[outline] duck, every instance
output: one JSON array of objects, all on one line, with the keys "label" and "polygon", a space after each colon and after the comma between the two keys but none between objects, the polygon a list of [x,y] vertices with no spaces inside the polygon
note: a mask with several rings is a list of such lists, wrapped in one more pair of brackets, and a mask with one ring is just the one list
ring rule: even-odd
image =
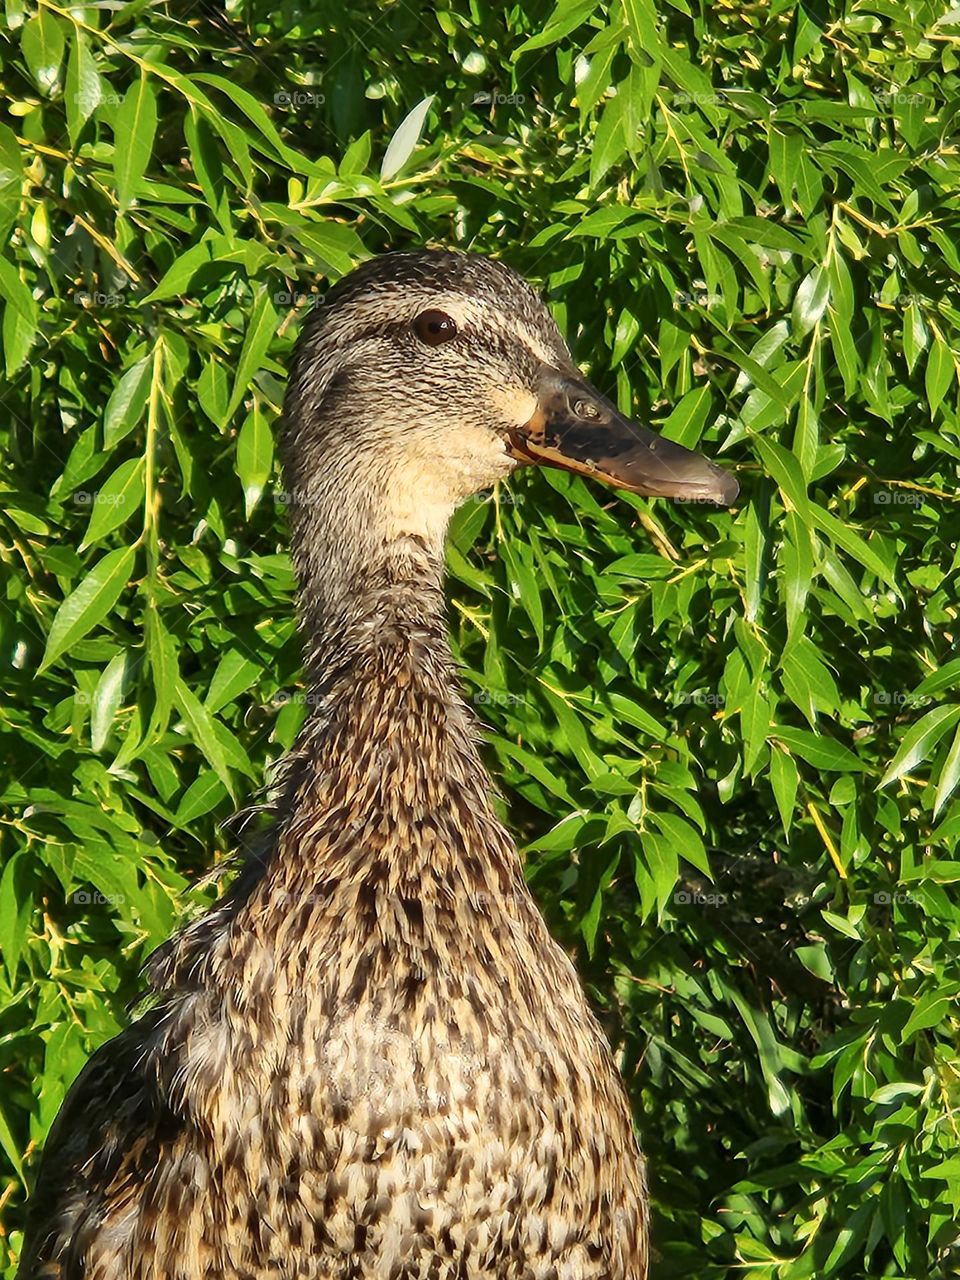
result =
[{"label": "duck", "polygon": [[734,475],[623,415],[579,371],[548,309],[530,283],[501,261],[444,248],[371,257],[322,294],[297,339],[282,416],[281,449],[309,693],[304,723],[278,783],[272,824],[219,901],[160,946],[145,964],[145,1004],[125,1029],[95,1052],[72,1086],[48,1137],[30,1204],[18,1280],[644,1280],[649,1265],[647,1174],[625,1086],[568,955],[551,937],[525,880],[518,847],[498,816],[482,757],[482,727],[462,693],[447,634],[443,573],[446,526],[460,503],[530,465],[559,467],[635,493],[731,504],[739,489]]}]

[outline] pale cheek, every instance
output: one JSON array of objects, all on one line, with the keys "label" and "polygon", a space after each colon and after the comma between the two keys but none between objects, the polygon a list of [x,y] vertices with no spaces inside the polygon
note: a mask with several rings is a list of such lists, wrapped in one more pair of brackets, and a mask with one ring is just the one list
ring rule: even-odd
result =
[{"label": "pale cheek", "polygon": [[494,410],[505,429],[516,429],[530,421],[539,406],[537,396],[529,390],[517,387],[498,388],[493,394]]},{"label": "pale cheek", "polygon": [[448,449],[444,452],[406,458],[391,471],[383,505],[384,531],[388,538],[417,535],[431,542],[442,541],[448,521],[458,505],[474,494],[490,488],[511,474],[517,464],[507,453],[505,442],[487,430],[462,429],[447,436]]}]

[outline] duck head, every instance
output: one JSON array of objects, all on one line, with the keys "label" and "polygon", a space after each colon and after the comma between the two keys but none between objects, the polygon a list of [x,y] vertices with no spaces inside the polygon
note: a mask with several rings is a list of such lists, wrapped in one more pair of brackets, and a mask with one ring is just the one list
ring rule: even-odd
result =
[{"label": "duck head", "polygon": [[733,503],[739,488],[733,476],[698,454],[660,437],[646,425],[626,417],[578,371],[551,315],[529,284],[504,264],[463,252],[429,251],[385,255],[363,264],[328,292],[310,316],[298,344],[285,410],[285,462],[291,499],[307,537],[311,506],[337,516],[338,493],[343,520],[360,505],[365,507],[364,521],[382,542],[412,536],[436,545],[456,504],[528,464],[547,465],[585,474],[613,486],[645,495]]}]

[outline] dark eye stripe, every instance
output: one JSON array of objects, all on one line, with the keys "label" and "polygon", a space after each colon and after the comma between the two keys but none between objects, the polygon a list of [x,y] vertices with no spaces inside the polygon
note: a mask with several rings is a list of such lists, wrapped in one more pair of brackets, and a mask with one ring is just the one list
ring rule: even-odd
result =
[{"label": "dark eye stripe", "polygon": [[[482,352],[501,360],[508,364],[528,363],[533,370],[542,363],[542,357],[518,334],[501,332],[488,325],[475,326],[471,322],[459,327],[457,335],[478,353]],[[349,334],[343,345],[344,351],[349,351],[350,346],[379,338],[391,339],[396,338],[414,340],[411,319],[381,321],[369,324]]]}]

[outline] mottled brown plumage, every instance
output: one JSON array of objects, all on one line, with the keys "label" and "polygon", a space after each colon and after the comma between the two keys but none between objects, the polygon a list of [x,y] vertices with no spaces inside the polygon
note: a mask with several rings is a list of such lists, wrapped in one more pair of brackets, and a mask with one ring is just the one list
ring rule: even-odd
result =
[{"label": "mottled brown plumage", "polygon": [[[647,1256],[647,1211],[643,1169],[624,1088],[568,958],[549,936],[525,884],[514,843],[495,815],[477,748],[478,725],[460,695],[446,637],[441,577],[445,525],[457,502],[540,454],[650,492],[693,485],[729,498],[730,484],[709,464],[632,430],[578,375],[549,315],[526,283],[502,266],[477,258],[436,252],[380,258],[349,276],[311,316],[298,348],[285,413],[284,450],[312,694],[309,713],[283,782],[274,833],[213,911],[176,934],[147,964],[152,1007],[93,1057],[70,1092],[47,1143],[18,1280],[643,1280]],[[452,319],[456,337],[435,347],[418,336],[415,317],[432,307]],[[603,448],[583,446],[590,427]]]}]

